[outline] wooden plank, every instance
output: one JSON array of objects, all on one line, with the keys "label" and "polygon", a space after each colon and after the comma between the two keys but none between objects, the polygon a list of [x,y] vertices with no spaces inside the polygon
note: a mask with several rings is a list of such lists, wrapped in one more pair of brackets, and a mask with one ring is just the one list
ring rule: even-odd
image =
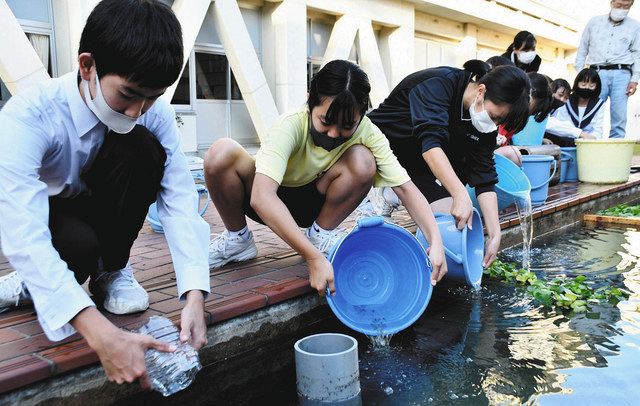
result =
[{"label": "wooden plank", "polygon": [[608,216],[598,215],[586,214],[583,216],[583,220],[589,222],[605,223],[620,224],[636,226],[640,226],[640,217],[622,217]]}]

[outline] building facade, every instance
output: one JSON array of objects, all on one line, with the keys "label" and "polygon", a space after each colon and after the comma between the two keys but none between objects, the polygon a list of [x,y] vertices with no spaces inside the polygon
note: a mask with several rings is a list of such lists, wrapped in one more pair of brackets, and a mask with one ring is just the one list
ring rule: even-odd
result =
[{"label": "building facade", "polygon": [[[165,95],[177,111],[177,120],[183,134],[183,148],[188,153],[202,152],[216,139],[230,137],[247,146],[256,146],[279,114],[303,106],[310,78],[326,62],[333,59],[348,59],[360,64],[369,75],[372,86],[372,102],[375,107],[403,77],[417,70],[440,65],[460,66],[468,59],[483,59],[504,53],[517,31],[526,29],[538,37],[537,50],[543,61],[540,71],[554,78],[562,77],[572,82],[575,75],[573,64],[581,31],[590,16],[607,12],[609,2],[604,0],[568,0],[561,2],[550,0],[292,0],[161,0],[172,7],[184,27],[185,67],[179,80]],[[0,35],[0,106],[14,93],[39,81],[58,76],[75,69],[78,43],[83,24],[98,0],[0,0],[0,24],[5,27]],[[640,109],[633,98],[629,110],[628,137],[637,138],[631,129],[636,128]]]}]

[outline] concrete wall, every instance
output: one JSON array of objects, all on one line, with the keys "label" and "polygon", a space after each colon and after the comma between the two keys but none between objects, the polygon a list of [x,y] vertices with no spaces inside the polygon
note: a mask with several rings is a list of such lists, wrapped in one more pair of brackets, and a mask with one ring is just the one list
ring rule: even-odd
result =
[{"label": "concrete wall", "polygon": [[[248,126],[241,123],[209,123],[203,113],[197,120],[199,129],[215,126],[256,133],[237,137],[241,139],[262,138],[279,114],[299,107],[306,100],[308,61],[320,64],[336,58],[356,59],[371,77],[373,105],[377,105],[402,78],[413,71],[440,64],[461,65],[466,59],[486,57],[504,52],[518,30],[525,29],[533,32],[538,38],[538,51],[544,61],[540,71],[554,78],[563,77],[572,81],[575,75],[572,65],[582,28],[590,16],[608,12],[608,2],[597,0],[568,0],[561,2],[546,0],[500,0],[489,2],[482,0],[453,1],[447,0],[244,0],[215,0],[211,8],[209,0],[161,0],[173,7],[184,28],[186,58],[191,54],[207,10],[213,10],[217,34],[243,96],[243,101],[237,102],[245,113],[236,115],[243,120],[248,116],[253,124]],[[0,19],[3,23],[0,45],[0,77],[12,92],[48,77],[19,29],[21,22],[13,18],[5,0],[0,0]],[[54,18],[54,39],[57,52],[57,73],[62,74],[75,68],[77,44],[85,19],[98,0],[51,0]],[[256,54],[249,35],[250,31],[240,15],[240,7],[251,7],[261,11],[261,52]],[[329,28],[320,41],[326,48],[321,63],[313,55],[308,36],[309,23],[317,20]],[[631,99],[629,128],[631,137],[639,137],[631,131],[640,120],[640,100]],[[192,152],[199,136],[192,129],[185,129],[185,149]],[[640,7],[632,9],[632,15],[640,14]],[[165,97],[169,100],[174,91],[172,87]],[[185,114],[198,113],[193,106]]]}]

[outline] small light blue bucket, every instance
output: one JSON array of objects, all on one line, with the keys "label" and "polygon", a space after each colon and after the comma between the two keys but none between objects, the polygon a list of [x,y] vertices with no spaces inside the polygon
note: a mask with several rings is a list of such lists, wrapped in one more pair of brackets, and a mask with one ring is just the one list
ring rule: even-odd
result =
[{"label": "small light blue bucket", "polygon": [[[498,182],[495,186],[495,190],[497,195],[498,205],[498,209],[502,210],[514,204],[517,197],[530,193],[531,187],[529,180],[521,168],[506,157],[498,154],[494,154],[496,171],[498,175]],[[467,185],[467,190],[474,206],[479,212],[480,209],[474,189]]]},{"label": "small light blue bucket", "polygon": [[[448,271],[445,277],[468,285],[475,289],[480,289],[483,272],[482,263],[484,256],[484,239],[482,222],[478,211],[474,209],[473,216],[472,231],[465,227],[461,231],[456,228],[455,218],[452,215],[440,213],[435,213],[436,221],[442,237],[445,252]],[[416,233],[416,236],[425,249],[428,248],[428,243],[419,228]]]},{"label": "small light blue bucket", "polygon": [[512,144],[516,146],[533,146],[542,145],[542,140],[543,140],[547,123],[548,117],[541,122],[537,122],[533,116],[529,116],[526,126],[519,132],[513,135],[512,140]]},{"label": "small light blue bucket", "polygon": [[[159,219],[156,202],[155,202],[150,205],[146,218],[146,219],[154,232],[159,233],[164,233],[163,227]],[[209,205],[209,194],[207,189],[204,185],[196,184],[196,191],[198,195],[198,211],[201,216],[205,213]]]},{"label": "small light blue bucket", "polygon": [[432,268],[424,249],[415,237],[402,227],[384,222],[382,217],[361,218],[353,230],[333,247],[328,257],[334,269],[335,296],[327,295],[327,300],[331,309],[341,322],[352,329],[371,336],[394,334],[408,327],[416,321],[426,309],[432,293],[432,287],[430,281]]},{"label": "small light blue bucket", "polygon": [[[522,158],[523,169],[531,184],[531,194],[530,194],[532,206],[543,205],[548,196],[549,181],[553,178],[557,169],[556,161],[553,156],[545,155],[523,155]],[[551,176],[549,176],[550,164],[553,164],[553,170]]]},{"label": "small light blue bucket", "polygon": [[578,177],[577,152],[577,147],[561,147],[561,154],[562,158],[561,163],[561,175],[560,182],[577,182],[579,178]]}]

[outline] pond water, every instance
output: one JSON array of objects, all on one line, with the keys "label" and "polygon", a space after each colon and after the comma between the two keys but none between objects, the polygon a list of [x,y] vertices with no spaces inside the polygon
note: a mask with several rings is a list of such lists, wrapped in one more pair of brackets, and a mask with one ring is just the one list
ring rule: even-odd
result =
[{"label": "pond water", "polygon": [[[213,367],[205,367],[192,387],[171,398],[164,399],[154,394],[137,395],[121,403],[144,402],[186,404],[248,404],[283,405],[296,404],[296,394],[293,346],[295,339],[318,332],[345,332],[359,340],[362,399],[364,405],[480,404],[636,404],[640,396],[640,257],[640,232],[634,229],[616,228],[581,228],[568,233],[534,241],[531,252],[531,267],[539,276],[576,275],[583,274],[596,284],[606,282],[624,287],[633,293],[629,300],[616,305],[604,304],[592,307],[591,312],[570,317],[539,306],[521,289],[485,277],[481,291],[473,292],[465,287],[441,285],[436,288],[426,312],[412,327],[394,336],[388,348],[373,347],[366,338],[341,326],[331,314],[323,322],[308,327],[297,336],[258,350],[232,362],[234,372],[222,374]],[[504,261],[521,261],[522,251],[518,247],[501,254]]]}]

